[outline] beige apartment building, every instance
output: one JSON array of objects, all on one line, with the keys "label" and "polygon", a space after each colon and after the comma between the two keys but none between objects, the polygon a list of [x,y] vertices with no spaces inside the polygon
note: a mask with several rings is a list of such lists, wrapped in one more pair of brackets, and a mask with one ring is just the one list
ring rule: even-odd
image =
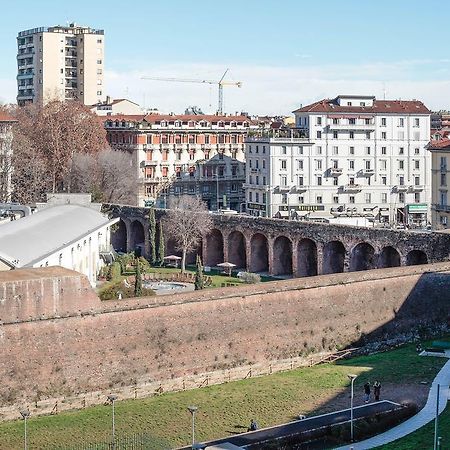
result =
[{"label": "beige apartment building", "polygon": [[18,50],[17,55],[18,71],[17,78],[18,90],[17,101],[20,106],[29,103],[44,102],[50,99],[66,100],[77,99],[87,105],[92,105],[104,100],[104,31],[76,25],[73,23],[67,26],[41,27],[19,32],[17,39]]},{"label": "beige apartment building", "polygon": [[431,220],[433,229],[447,229],[450,225],[450,197],[448,192],[450,180],[450,139],[444,139],[436,141],[431,141],[427,148],[431,153],[432,181],[432,197]]}]

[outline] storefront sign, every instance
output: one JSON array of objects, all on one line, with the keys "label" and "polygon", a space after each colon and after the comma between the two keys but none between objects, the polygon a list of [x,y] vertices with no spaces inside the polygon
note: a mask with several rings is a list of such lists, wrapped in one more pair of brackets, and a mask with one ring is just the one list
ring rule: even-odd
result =
[{"label": "storefront sign", "polygon": [[409,205],[408,206],[408,213],[426,213],[428,210],[428,205],[426,204],[411,204]]}]

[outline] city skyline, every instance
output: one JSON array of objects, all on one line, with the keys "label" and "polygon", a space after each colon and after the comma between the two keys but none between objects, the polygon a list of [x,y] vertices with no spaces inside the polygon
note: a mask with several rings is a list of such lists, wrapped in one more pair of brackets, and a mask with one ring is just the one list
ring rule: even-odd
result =
[{"label": "city skyline", "polygon": [[[55,8],[49,0],[36,4],[26,0],[20,9],[12,5],[3,15],[2,27],[4,32],[0,47],[3,57],[0,63],[0,102],[14,102],[16,93],[16,36],[19,31],[40,26],[50,26],[72,22],[105,30],[105,88],[110,97],[128,98],[148,108],[158,108],[164,112],[182,112],[187,106],[198,105],[205,112],[213,112],[217,106],[217,88],[213,86],[140,80],[142,76],[220,79],[225,69],[230,68],[227,80],[244,82],[242,88],[225,87],[225,112],[245,111],[262,114],[287,114],[301,105],[340,94],[364,94],[393,99],[421,99],[431,109],[447,108],[450,103],[450,61],[436,45],[445,40],[446,11],[450,9],[446,4],[398,1],[394,5],[386,1],[367,4],[351,0],[341,4],[329,1],[320,7],[291,1],[285,2],[283,9],[270,2],[241,4],[232,0],[222,7],[203,1],[187,4],[177,0],[166,6],[155,2],[140,5],[138,15],[135,9],[117,8],[118,3],[99,1],[92,5],[82,0],[77,11],[67,6]],[[23,8],[29,12],[22,15]]]}]

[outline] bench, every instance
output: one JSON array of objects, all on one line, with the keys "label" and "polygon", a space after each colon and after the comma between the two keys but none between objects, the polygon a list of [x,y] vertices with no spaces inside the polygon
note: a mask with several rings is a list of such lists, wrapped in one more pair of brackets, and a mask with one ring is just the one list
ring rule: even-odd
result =
[{"label": "bench", "polygon": [[446,350],[450,349],[450,342],[442,341],[433,341],[432,343],[432,347],[436,349],[439,349]]}]

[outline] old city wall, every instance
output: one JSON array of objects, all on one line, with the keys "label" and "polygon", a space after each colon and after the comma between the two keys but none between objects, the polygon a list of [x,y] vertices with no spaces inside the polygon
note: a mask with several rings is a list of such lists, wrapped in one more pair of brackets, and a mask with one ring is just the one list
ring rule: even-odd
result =
[{"label": "old city wall", "polygon": [[[178,378],[252,364],[268,364],[273,361],[356,344],[362,337],[365,342],[387,338],[411,336],[418,327],[444,328],[448,321],[450,294],[450,262],[431,265],[329,275],[224,289],[212,290],[122,302],[100,302],[84,289],[75,288],[62,305],[74,304],[61,314],[56,310],[51,313],[49,305],[46,316],[36,309],[34,314],[23,304],[23,311],[13,310],[16,317],[24,317],[26,321],[15,323],[3,321],[0,327],[0,407],[8,405],[102,390],[120,390],[127,386]],[[52,277],[61,280],[56,284],[60,292],[47,290],[44,302],[54,306],[67,285],[63,280],[68,273],[62,269],[50,268]],[[27,288],[20,271],[14,271],[20,275],[18,280],[2,278],[2,285],[20,295],[21,288]],[[71,286],[88,286],[87,280],[80,276],[79,284],[69,281]],[[51,274],[40,272],[42,281]]]}]

